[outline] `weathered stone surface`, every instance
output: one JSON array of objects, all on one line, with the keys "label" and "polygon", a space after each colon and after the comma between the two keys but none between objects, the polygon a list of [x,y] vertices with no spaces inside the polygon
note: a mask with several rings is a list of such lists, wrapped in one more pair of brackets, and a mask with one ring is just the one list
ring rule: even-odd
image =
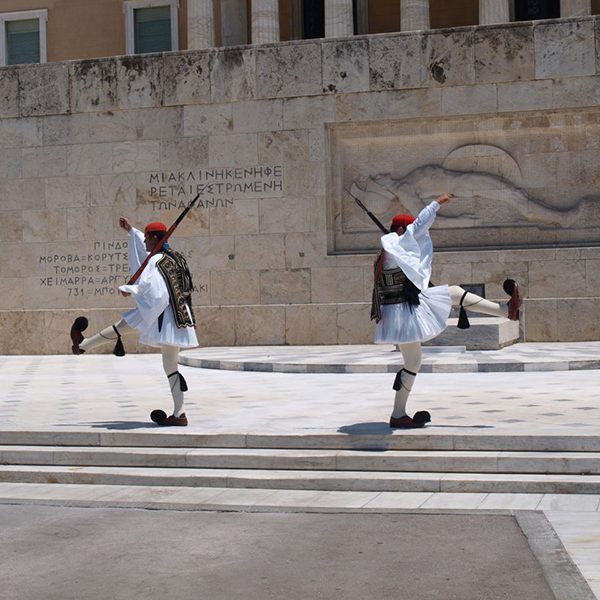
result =
[{"label": "weathered stone surface", "polygon": [[45,207],[45,183],[43,179],[37,178],[28,179],[23,178],[19,179],[0,179],[0,198],[2,198],[2,210],[17,210],[40,209]]},{"label": "weathered stone surface", "polygon": [[0,243],[0,250],[3,256],[10,257],[10,260],[0,261],[0,279],[5,278],[21,278],[24,272],[23,250],[25,246],[17,241],[15,242],[4,242]]},{"label": "weathered stone surface", "polygon": [[357,271],[356,269],[347,267],[327,267],[323,268],[313,268],[311,271],[312,301],[317,303],[330,302],[365,302],[371,290],[367,292],[365,288],[365,282],[363,279],[363,270]]},{"label": "weathered stone surface", "polygon": [[338,332],[337,337],[338,339],[337,344],[354,344],[359,343],[361,344],[372,343],[374,335],[374,325],[370,318],[370,308],[366,303],[362,303],[342,304],[338,304],[337,313],[337,326]]},{"label": "weathered stone surface", "polygon": [[55,147],[35,147],[23,148],[22,153],[22,177],[38,177],[67,176],[67,171],[68,163],[67,159],[69,152],[73,146],[59,146]]},{"label": "weathered stone surface", "polygon": [[534,79],[535,73],[533,30],[532,25],[518,26],[511,25],[502,27],[486,28],[479,28],[474,32],[475,82],[481,83],[527,80]]},{"label": "weathered stone surface", "polygon": [[165,171],[199,167],[208,165],[208,136],[168,140],[163,140],[160,144],[160,168]]},{"label": "weathered stone surface", "polygon": [[387,114],[390,118],[395,117],[407,117],[432,115],[438,115],[442,114],[442,98],[443,90],[439,88],[420,88],[422,89],[392,91],[387,94],[388,102]]},{"label": "weathered stone surface", "polygon": [[[586,266],[584,261],[561,261],[556,260],[539,262],[532,261],[529,266],[529,297],[534,298],[579,297],[586,294]],[[558,272],[561,276],[557,277]]]},{"label": "weathered stone surface", "polygon": [[293,304],[285,307],[285,343],[292,345],[305,345],[320,344],[325,345],[337,343],[337,308],[335,304],[307,304],[303,305]]},{"label": "weathered stone surface", "polygon": [[233,105],[233,132],[249,132],[279,130],[282,128],[283,115],[283,109],[282,100],[261,100],[255,101],[238,102]]},{"label": "weathered stone surface", "polygon": [[232,346],[236,344],[235,333],[235,307],[209,306],[211,307],[204,307],[200,310],[196,310],[197,326],[197,336],[201,346]]},{"label": "weathered stone surface", "polygon": [[311,127],[316,127],[321,128],[323,124],[335,121],[335,98],[329,95],[327,96],[305,96],[293,98],[286,98],[283,103],[283,129],[303,129]]},{"label": "weathered stone surface", "polygon": [[236,345],[282,345],[285,341],[285,306],[239,306],[234,309],[235,317],[235,335]]},{"label": "weathered stone surface", "polygon": [[311,209],[312,205],[306,199],[290,198],[266,198],[259,201],[259,229],[261,233],[307,232],[311,230]]},{"label": "weathered stone surface", "polygon": [[56,144],[65,145],[86,143],[90,140],[89,121],[89,114],[76,114],[51,116],[45,118],[41,121],[42,139],[43,146],[58,145]]},{"label": "weathered stone surface", "polygon": [[426,32],[423,36],[423,53],[424,65],[427,75],[427,82],[431,85],[468,85],[474,83],[475,78],[474,63],[474,33],[472,29],[464,28],[458,31],[446,30],[438,33],[433,31]]},{"label": "weathered stone surface", "polygon": [[597,296],[600,289],[600,259],[592,259],[590,260],[585,260],[585,296]]},{"label": "weathered stone surface", "polygon": [[336,121],[358,121],[383,119],[387,117],[389,113],[388,104],[389,106],[390,92],[371,92],[369,93],[339,94],[335,97],[336,107],[335,111]]},{"label": "weathered stone surface", "polygon": [[549,299],[524,299],[523,311],[526,321],[526,341],[534,342],[538,341],[557,340],[558,317],[557,310],[557,300],[553,298]]},{"label": "weathered stone surface", "polygon": [[596,74],[595,57],[594,30],[594,21],[590,19],[547,23],[539,22],[534,28],[535,58],[535,74],[537,78],[547,78],[567,76],[573,77]]},{"label": "weathered stone surface", "polygon": [[2,210],[0,213],[0,225],[5,233],[3,239],[7,242],[23,242],[23,211],[17,210]]},{"label": "weathered stone surface", "polygon": [[600,104],[600,77],[596,76],[587,78],[574,78],[556,79],[553,83],[553,102],[554,106],[563,108],[593,106]]},{"label": "weathered stone surface", "polygon": [[260,133],[258,137],[258,159],[260,164],[276,164],[302,162],[310,161],[309,130],[285,130],[283,131],[274,131],[266,133]]},{"label": "weathered stone surface", "polygon": [[90,177],[90,205],[105,206],[113,206],[121,211],[127,211],[131,210],[135,207],[136,193],[136,178],[131,174],[110,174]]},{"label": "weathered stone surface", "polygon": [[300,304],[309,303],[311,295],[310,272],[308,269],[299,269],[279,270],[264,270],[260,272],[260,304]]},{"label": "weathered stone surface", "polygon": [[117,58],[117,96],[119,109],[129,109],[155,107],[161,105],[163,94],[164,72],[162,55],[132,55]]},{"label": "weathered stone surface", "polygon": [[131,142],[114,143],[112,146],[112,172],[118,173],[156,171],[159,167],[160,145],[158,141],[129,141]]},{"label": "weathered stone surface", "polygon": [[[600,306],[600,298],[579,298],[557,299],[557,326],[556,339],[563,341],[591,341],[598,340],[600,336],[600,323],[597,317]],[[577,315],[577,318],[564,318],[565,315]]]},{"label": "weathered stone surface", "polygon": [[22,160],[23,154],[21,148],[6,148],[0,154],[0,178],[16,178],[22,176]]},{"label": "weathered stone surface", "polygon": [[420,33],[414,33],[385,37],[373,37],[369,39],[370,90],[374,91],[391,89],[414,88],[420,87],[424,83],[426,76],[421,48],[422,42],[422,37]]},{"label": "weathered stone surface", "polygon": [[236,236],[235,245],[235,253],[236,269],[279,269],[284,268],[285,264],[284,247],[284,236],[281,234],[262,234],[258,235],[242,235]]},{"label": "weathered stone surface", "polygon": [[256,133],[239,133],[241,134],[221,135],[214,135],[209,137],[209,164],[212,166],[249,165],[258,164],[258,139]]},{"label": "weathered stone surface", "polygon": [[321,55],[321,45],[313,42],[305,42],[296,44],[256,48],[256,71],[257,75],[256,92],[256,98],[270,98],[320,94],[322,86]]},{"label": "weathered stone surface", "polygon": [[24,299],[23,278],[19,276],[14,278],[0,278],[0,285],[3,291],[3,292],[0,296],[0,310],[17,310],[22,308]]},{"label": "weathered stone surface", "polygon": [[224,271],[212,271],[210,275],[210,289],[211,303],[214,305],[260,304],[260,294],[259,271],[242,271],[226,270]]},{"label": "weathered stone surface", "polygon": [[236,47],[222,49],[211,54],[210,67],[211,102],[228,102],[255,98],[256,78],[256,59],[255,50]]},{"label": "weathered stone surface", "polygon": [[163,105],[167,106],[176,105],[190,105],[210,102],[210,69],[211,53],[207,51],[190,51],[183,54],[167,54],[164,58],[164,74]]},{"label": "weathered stone surface", "polygon": [[69,87],[71,112],[75,113],[91,111],[108,110],[116,107],[117,99],[117,63],[115,58],[86,60],[69,63]]},{"label": "weathered stone surface", "polygon": [[[112,144],[106,143],[97,143],[95,144],[81,144],[47,149],[56,153],[60,150],[66,149],[66,158],[68,175],[72,176],[102,174],[109,174],[113,172],[113,149]],[[53,173],[44,173],[45,176],[49,176]]]},{"label": "weathered stone surface", "polygon": [[40,65],[30,65],[19,70],[19,107],[21,116],[63,114],[70,112],[69,97],[69,68],[67,63],[52,63]]},{"label": "weathered stone surface", "polygon": [[35,116],[31,118],[20,118],[0,119],[0,147],[11,147],[36,146],[41,144],[41,120]]},{"label": "weathered stone surface", "polygon": [[210,210],[210,232],[211,236],[220,235],[249,234],[255,234],[259,232],[259,223],[258,200],[253,199],[249,199],[239,202],[235,202],[233,206],[225,207],[215,207]]},{"label": "weathered stone surface", "polygon": [[455,86],[442,89],[442,107],[441,112],[444,114],[464,114],[489,113],[497,111],[497,90],[495,84],[484,84],[486,85]]},{"label": "weathered stone surface", "polygon": [[15,117],[19,116],[19,82],[18,78],[19,72],[19,68],[2,68],[0,71],[0,118]]},{"label": "weathered stone surface", "polygon": [[324,42],[322,47],[323,93],[357,92],[369,90],[370,83],[369,78],[369,45],[367,39],[361,38],[357,39],[328,42]]},{"label": "weathered stone surface", "polygon": [[164,107],[147,109],[116,111],[107,111],[99,113],[90,113],[89,118],[90,138],[96,142],[117,142],[141,139],[160,139],[180,137],[183,133],[183,107]]},{"label": "weathered stone surface", "polygon": [[82,207],[90,205],[90,178],[84,176],[80,177],[50,177],[45,180],[45,186],[46,208],[51,209],[74,207]]},{"label": "weathered stone surface", "polygon": [[22,238],[24,242],[44,242],[61,241],[65,239],[64,232],[68,231],[67,226],[67,215],[66,210],[55,210],[35,210],[23,211],[22,216]]},{"label": "weathered stone surface", "polygon": [[189,106],[185,106],[183,116],[183,134],[186,136],[195,136],[212,134],[227,133],[233,129],[233,104],[211,104],[213,105]]}]

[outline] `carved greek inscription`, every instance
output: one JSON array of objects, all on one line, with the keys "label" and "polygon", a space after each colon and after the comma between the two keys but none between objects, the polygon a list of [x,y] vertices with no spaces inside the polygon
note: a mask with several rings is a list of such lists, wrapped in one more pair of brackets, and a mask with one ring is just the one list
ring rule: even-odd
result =
[{"label": "carved greek inscription", "polygon": [[197,206],[198,209],[215,208],[227,208],[233,206],[235,201],[253,198],[279,197],[284,195],[284,174],[282,165],[264,165],[247,167],[218,167],[210,169],[185,170],[165,172],[153,172],[148,175],[147,188],[150,204],[154,210],[183,209],[190,198],[200,194]]},{"label": "carved greek inscription", "polygon": [[86,253],[67,253],[42,255],[38,257],[39,264],[46,267],[46,276],[40,277],[39,284],[41,288],[63,288],[67,297],[96,296],[115,295],[119,285],[125,284],[129,277],[128,250],[129,241],[95,241],[92,250]]},{"label": "carved greek inscription", "polygon": [[[45,274],[39,278],[39,287],[43,289],[56,288],[63,290],[65,296],[74,298],[114,296],[118,294],[118,286],[125,284],[129,280],[130,274],[128,259],[128,251],[129,241],[97,241],[93,242],[91,251],[83,253],[58,253],[42,255],[38,257],[39,264],[45,266]],[[196,285],[196,292],[200,294],[208,294],[208,284]],[[192,251],[182,252],[188,261],[192,258]]]}]

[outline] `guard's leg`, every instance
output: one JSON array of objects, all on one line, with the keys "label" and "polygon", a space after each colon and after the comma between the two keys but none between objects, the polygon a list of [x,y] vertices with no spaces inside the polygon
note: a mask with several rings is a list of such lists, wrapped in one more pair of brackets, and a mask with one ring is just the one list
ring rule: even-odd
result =
[{"label": "guard's leg", "polygon": [[467,292],[459,286],[454,285],[449,287],[452,303],[454,306],[461,306],[470,311],[487,315],[501,317],[508,317],[508,304],[505,303],[501,304],[489,301],[471,292]]},{"label": "guard's leg", "polygon": [[163,367],[168,379],[174,405],[173,415],[160,424],[163,425],[177,425],[184,426],[188,424],[186,415],[183,411],[184,399],[184,392],[187,391],[187,384],[183,376],[178,372],[178,362],[179,348],[174,346],[163,345],[161,349],[162,355]]},{"label": "guard's leg", "polygon": [[418,411],[412,418],[406,414],[406,404],[421,364],[421,346],[420,342],[406,344],[401,344],[400,349],[403,355],[404,363],[403,369],[399,371],[394,382],[394,388],[396,392],[393,412],[389,423],[391,428],[415,428],[422,427],[431,420],[430,414],[426,411]]},{"label": "guard's leg", "polygon": [[[75,343],[73,347],[73,353],[78,354],[82,352],[80,351],[86,352],[101,345],[111,342],[117,342],[121,336],[136,331],[126,323],[124,319],[121,319],[120,321],[104,329],[90,338],[83,339],[83,335],[81,334],[82,339],[79,343],[77,348],[79,351],[77,353]],[[73,329],[77,323],[77,319],[73,326]]]}]

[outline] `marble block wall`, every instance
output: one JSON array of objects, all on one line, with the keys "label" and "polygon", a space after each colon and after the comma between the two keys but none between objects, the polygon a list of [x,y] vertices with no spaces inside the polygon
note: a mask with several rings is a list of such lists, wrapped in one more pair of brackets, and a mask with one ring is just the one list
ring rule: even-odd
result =
[{"label": "marble block wall", "polygon": [[[493,210],[478,197],[469,196],[470,207],[494,216],[494,235],[470,231],[468,249],[455,241],[465,224],[442,222],[432,233],[442,250],[435,257],[434,281],[485,284],[487,297],[502,298],[501,281],[510,274],[521,282],[527,296],[523,336],[528,340],[590,340],[600,336],[600,265],[597,156],[600,145],[600,20],[587,18],[368,36],[0,68],[0,251],[0,353],[68,353],[68,329],[74,315],[87,314],[93,330],[115,319],[130,303],[114,292],[127,277],[127,236],[117,226],[121,213],[140,226],[158,218],[170,224],[190,198],[199,192],[199,203],[177,232],[172,243],[188,257],[198,290],[195,297],[199,339],[203,345],[366,343],[373,337],[368,308],[377,232],[365,217],[351,213],[346,186],[388,172],[400,180],[412,171],[401,141],[429,134],[419,164],[455,171],[465,162],[458,146],[469,145],[471,172],[489,172],[503,181],[513,173],[528,174],[513,185],[541,204],[566,213],[574,207],[556,200],[557,189],[572,191],[583,210],[572,226],[536,221],[525,206],[517,223],[505,220],[502,191],[482,196]],[[453,122],[464,130],[436,156],[435,134],[450,135]],[[503,149],[507,156],[480,155],[480,145]],[[373,142],[349,143],[366,127]],[[527,133],[518,138],[510,128],[527,121]],[[377,209],[383,219],[396,206],[393,202]]]}]

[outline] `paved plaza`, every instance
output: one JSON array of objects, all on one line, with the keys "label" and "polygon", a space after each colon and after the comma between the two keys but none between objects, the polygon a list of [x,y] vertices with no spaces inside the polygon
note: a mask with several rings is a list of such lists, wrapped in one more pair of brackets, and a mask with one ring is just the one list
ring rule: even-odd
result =
[{"label": "paved plaza", "polygon": [[[190,387],[185,406],[191,425],[187,428],[159,428],[149,421],[149,412],[155,408],[171,409],[171,402],[159,355],[128,355],[122,359],[109,355],[59,356],[4,356],[0,358],[0,381],[3,392],[0,399],[1,435],[48,434],[57,439],[67,434],[98,435],[151,434],[160,438],[212,435],[249,437],[255,435],[337,436],[346,439],[365,434],[394,439],[415,433],[390,430],[387,425],[393,394],[389,372],[342,372],[300,373],[251,371],[251,363],[291,364],[354,364],[365,359],[363,347],[340,347],[337,359],[331,347],[317,362],[318,347],[302,357],[298,349],[266,348],[195,350],[196,355],[238,363],[234,370],[181,367]],[[600,598],[600,494],[500,493],[476,493],[277,490],[186,487],[20,483],[7,481],[0,483],[0,515],[7,521],[32,504],[54,505],[54,510],[95,510],[152,508],[189,516],[189,511],[240,511],[244,513],[390,513],[407,518],[408,514],[542,515],[593,592]],[[559,345],[513,348],[512,355],[544,355],[544,372],[525,367],[510,371],[480,372],[455,372],[460,349],[430,350],[425,360],[432,360],[448,371],[419,374],[410,403],[410,410],[430,409],[433,420],[423,433],[432,439],[465,436],[475,439],[494,434],[508,439],[518,436],[550,436],[554,439],[594,440],[600,428],[600,406],[597,401],[598,370],[591,369],[598,355],[597,344],[571,344],[566,353],[571,370],[559,370]],[[400,357],[391,347],[386,350],[387,366]],[[0,462],[7,462],[9,447],[0,448]],[[582,592],[564,598],[593,598]],[[543,591],[520,596],[543,598]],[[383,364],[379,348],[373,364]],[[517,597],[489,593],[488,598]],[[456,598],[480,597],[456,594]]]}]

